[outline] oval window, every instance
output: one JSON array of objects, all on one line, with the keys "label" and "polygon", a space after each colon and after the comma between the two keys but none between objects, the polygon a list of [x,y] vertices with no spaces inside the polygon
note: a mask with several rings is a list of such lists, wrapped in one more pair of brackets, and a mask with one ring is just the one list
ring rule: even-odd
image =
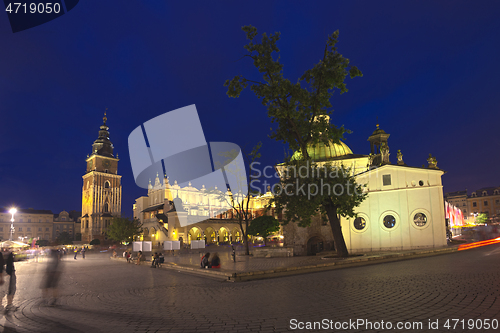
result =
[{"label": "oval window", "polygon": [[395,217],[391,215],[388,215],[384,217],[383,223],[385,227],[389,229],[394,227],[396,223]]},{"label": "oval window", "polygon": [[425,214],[421,213],[416,213],[413,220],[416,226],[421,227],[425,226],[427,222],[427,218]]},{"label": "oval window", "polygon": [[357,217],[354,221],[354,228],[358,230],[363,230],[366,226],[366,221],[365,219],[361,217]]}]

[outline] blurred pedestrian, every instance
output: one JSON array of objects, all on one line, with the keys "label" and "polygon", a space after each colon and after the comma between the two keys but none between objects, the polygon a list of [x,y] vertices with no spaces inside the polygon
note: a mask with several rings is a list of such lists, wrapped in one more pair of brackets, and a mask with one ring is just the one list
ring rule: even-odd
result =
[{"label": "blurred pedestrian", "polygon": [[76,246],[74,249],[74,259],[76,260],[77,259],[78,249]]},{"label": "blurred pedestrian", "polygon": [[139,251],[137,256],[137,260],[136,265],[140,265],[142,258],[142,251]]},{"label": "blurred pedestrian", "polygon": [[[47,301],[47,305],[51,306],[55,306],[57,302],[58,294],[58,283],[60,279],[61,271],[61,267],[60,262],[62,254],[60,250],[54,249],[50,249],[48,255],[48,260],[46,269],[45,278],[41,285],[42,291],[42,297]],[[53,299],[49,300],[49,291],[52,291],[52,298]]]},{"label": "blurred pedestrian", "polygon": [[159,256],[159,262],[158,267],[162,267],[161,266],[164,262],[164,257],[162,253],[160,251]]},{"label": "blurred pedestrian", "polygon": [[85,251],[86,253],[85,247],[82,247],[81,252],[83,260],[84,258],[85,260]]},{"label": "blurred pedestrian", "polygon": [[130,263],[131,261],[131,252],[127,251],[128,252],[124,252],[126,253],[126,257],[127,263]]},{"label": "blurred pedestrian", "polygon": [[[16,290],[16,277],[14,263],[14,255],[10,248],[4,248],[0,256],[0,307],[4,296],[7,295],[7,305],[5,308],[5,314],[15,310],[13,304],[13,300]],[[5,274],[3,273],[5,264]]]}]

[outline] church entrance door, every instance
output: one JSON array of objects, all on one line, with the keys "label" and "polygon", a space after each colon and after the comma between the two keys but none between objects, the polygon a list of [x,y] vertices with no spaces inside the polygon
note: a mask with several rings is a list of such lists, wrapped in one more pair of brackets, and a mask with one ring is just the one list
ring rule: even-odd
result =
[{"label": "church entrance door", "polygon": [[319,237],[318,236],[314,236],[310,238],[307,243],[307,255],[316,255],[316,253],[318,253],[324,250],[324,244],[323,240]]}]

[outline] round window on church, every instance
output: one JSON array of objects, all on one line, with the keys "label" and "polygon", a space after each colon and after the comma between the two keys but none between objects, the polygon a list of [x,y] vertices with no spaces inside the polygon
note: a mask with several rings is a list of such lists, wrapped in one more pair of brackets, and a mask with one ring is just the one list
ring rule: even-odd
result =
[{"label": "round window on church", "polygon": [[416,213],[418,214],[415,214],[413,221],[416,226],[421,227],[425,226],[427,222],[427,217],[425,214],[421,213]]},{"label": "round window on church", "polygon": [[393,228],[396,224],[396,220],[394,216],[390,215],[388,215],[384,217],[383,222],[384,226],[389,229]]},{"label": "round window on church", "polygon": [[354,221],[354,228],[358,230],[363,230],[366,226],[366,221],[365,219],[361,217],[357,217]]}]

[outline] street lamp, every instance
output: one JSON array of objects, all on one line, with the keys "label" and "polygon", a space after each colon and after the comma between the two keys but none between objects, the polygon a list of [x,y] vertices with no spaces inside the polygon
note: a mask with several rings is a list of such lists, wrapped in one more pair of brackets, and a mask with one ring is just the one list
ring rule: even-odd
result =
[{"label": "street lamp", "polygon": [[12,241],[13,239],[14,225],[13,227],[14,220],[14,216],[17,211],[17,209],[13,207],[9,211],[12,215],[11,221],[11,225],[10,236],[9,240]]}]

